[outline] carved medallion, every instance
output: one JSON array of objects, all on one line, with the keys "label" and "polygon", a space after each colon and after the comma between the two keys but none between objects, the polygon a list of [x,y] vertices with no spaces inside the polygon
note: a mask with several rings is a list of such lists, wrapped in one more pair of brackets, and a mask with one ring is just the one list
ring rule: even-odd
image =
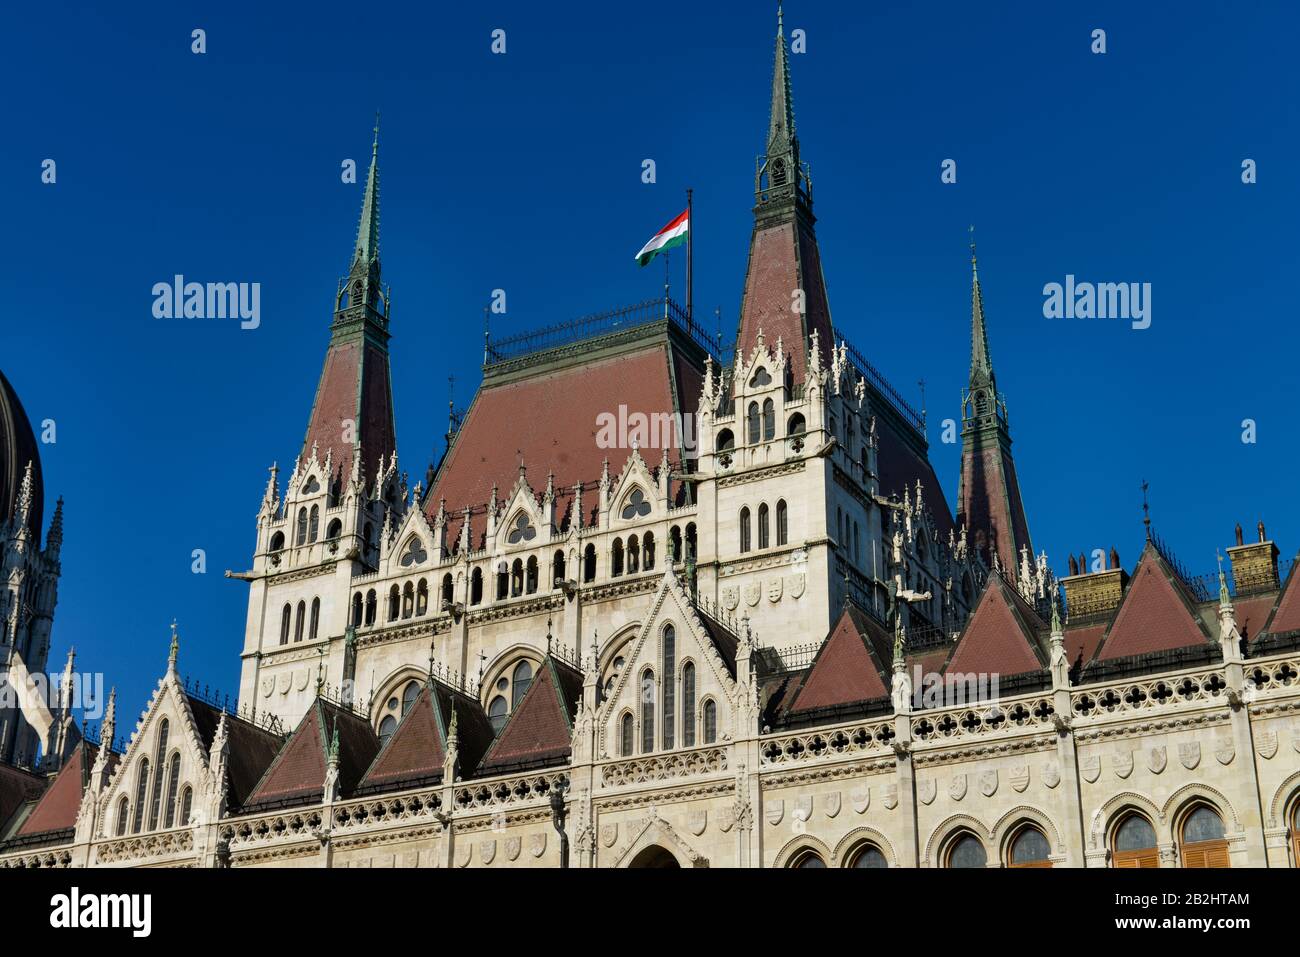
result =
[{"label": "carved medallion", "polygon": [[1011,785],[1016,792],[1021,792],[1025,791],[1029,783],[1030,777],[1029,769],[1027,765],[1017,765],[1010,768],[1008,777]]},{"label": "carved medallion", "polygon": [[687,828],[693,835],[698,836],[704,832],[707,824],[707,812],[704,810],[698,810],[687,813]]},{"label": "carved medallion", "polygon": [[282,695],[287,695],[291,687],[291,674],[287,671],[281,671],[276,678],[277,691]]},{"label": "carved medallion", "polygon": [[813,807],[813,797],[810,795],[803,795],[794,802],[792,809],[792,817],[801,822],[807,822],[811,818]]},{"label": "carved medallion", "polygon": [[827,795],[824,811],[828,818],[835,818],[839,813],[842,807],[842,795],[838,790]]},{"label": "carved medallion", "polygon": [[928,805],[934,801],[937,793],[937,787],[936,782],[932,779],[918,782],[917,787],[918,798],[923,804]]},{"label": "carved medallion", "polygon": [[262,678],[261,686],[263,696],[268,697],[272,694],[275,688],[275,680],[274,676],[269,675]]},{"label": "carved medallion", "polygon": [[1267,760],[1272,758],[1276,754],[1278,746],[1277,731],[1269,730],[1260,732],[1256,737],[1257,750],[1260,755]]},{"label": "carved medallion", "polygon": [[955,801],[959,801],[963,799],[967,792],[968,783],[966,773],[960,773],[954,775],[948,786],[948,792],[951,798]]},{"label": "carved medallion", "polygon": [[1054,761],[1050,761],[1044,767],[1042,774],[1043,782],[1048,788],[1053,789],[1060,783],[1060,767],[1058,763]]},{"label": "carved medallion", "polygon": [[1112,762],[1113,768],[1117,776],[1122,779],[1129,777],[1133,770],[1134,764],[1134,756],[1131,749],[1119,749],[1112,753]]},{"label": "carved medallion", "polygon": [[1191,770],[1195,769],[1199,764],[1201,757],[1201,746],[1199,742],[1191,742],[1189,743],[1181,743],[1178,749],[1180,762],[1186,769]]},{"label": "carved medallion", "polygon": [[862,786],[851,791],[850,796],[851,802],[855,813],[862,814],[869,808],[870,802],[870,788],[866,786]]},{"label": "carved medallion", "polygon": [[791,597],[796,600],[802,597],[806,589],[806,574],[798,574],[787,576],[786,581],[786,590]]},{"label": "carved medallion", "polygon": [[767,595],[769,602],[774,603],[779,602],[782,596],[783,583],[781,577],[777,577],[767,583]]},{"label": "carved medallion", "polygon": [[495,858],[497,847],[497,841],[494,839],[481,840],[479,847],[481,862],[485,865],[490,865]]},{"label": "carved medallion", "polygon": [[765,811],[765,815],[770,825],[775,826],[779,824],[783,817],[784,813],[784,800],[770,800],[766,802]]},{"label": "carved medallion", "polygon": [[722,600],[724,607],[728,610],[733,611],[738,607],[739,599],[739,589],[734,586],[727,586],[722,591]]},{"label": "carved medallion", "polygon": [[618,833],[618,823],[611,823],[600,826],[600,841],[602,845],[607,848],[612,846],[617,839]]},{"label": "carved medallion", "polygon": [[1079,763],[1080,772],[1084,779],[1089,783],[1093,783],[1097,781],[1099,777],[1101,768],[1100,755],[1091,755],[1080,760]]},{"label": "carved medallion", "polygon": [[986,797],[990,797],[996,792],[998,785],[998,773],[996,769],[988,769],[981,772],[979,776],[979,785],[981,793]]},{"label": "carved medallion", "polygon": [[504,843],[504,849],[507,859],[512,862],[518,859],[522,848],[522,839],[519,837],[507,837]]},{"label": "carved medallion", "polygon": [[530,835],[529,842],[529,848],[530,852],[534,858],[540,858],[545,851],[547,844],[547,832],[542,831]]},{"label": "carved medallion", "polygon": [[1167,748],[1163,746],[1149,748],[1147,756],[1147,765],[1150,771],[1154,774],[1161,774],[1167,765]]},{"label": "carved medallion", "polygon": [[1232,762],[1235,756],[1235,745],[1231,737],[1220,738],[1216,743],[1215,752],[1215,757],[1221,764],[1226,766]]},{"label": "carved medallion", "polygon": [[748,606],[753,607],[757,605],[761,597],[761,582],[754,582],[744,586],[744,598],[745,602]]},{"label": "carved medallion", "polygon": [[892,810],[898,806],[898,788],[896,784],[889,784],[884,787],[883,792],[882,801],[886,809]]}]

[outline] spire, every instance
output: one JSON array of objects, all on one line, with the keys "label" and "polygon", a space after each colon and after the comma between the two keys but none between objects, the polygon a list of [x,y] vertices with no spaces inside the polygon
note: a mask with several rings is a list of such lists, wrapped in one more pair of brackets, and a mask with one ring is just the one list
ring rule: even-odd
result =
[{"label": "spire", "polygon": [[787,214],[791,206],[811,215],[811,189],[806,170],[801,163],[798,139],[796,135],[788,55],[784,33],[782,11],[778,7],[778,26],[776,34],[769,125],[765,155],[759,165],[756,184],[759,207],[771,206],[773,215]]},{"label": "spire", "polygon": [[46,550],[50,557],[57,560],[59,556],[63,539],[63,500],[61,496],[57,499],[56,506],[46,540]]},{"label": "spire", "polygon": [[360,217],[353,264],[362,263],[368,266],[379,259],[379,181],[378,158],[379,115],[377,111],[375,121],[372,155]]},{"label": "spire", "polygon": [[783,28],[783,10],[778,4],[778,27],[776,37],[770,120],[767,148],[770,155],[788,151],[796,138],[788,59]]},{"label": "spire", "polygon": [[973,392],[979,384],[995,389],[995,380],[988,343],[981,289],[978,274],[974,229],[973,224],[970,228],[971,238],[970,242],[972,275],[971,365],[970,372],[970,387]]}]

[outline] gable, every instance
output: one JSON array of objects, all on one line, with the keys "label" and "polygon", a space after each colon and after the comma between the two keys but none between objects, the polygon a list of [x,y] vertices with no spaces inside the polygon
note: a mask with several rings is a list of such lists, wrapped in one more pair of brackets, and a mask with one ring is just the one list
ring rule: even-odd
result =
[{"label": "gable", "polygon": [[1013,595],[999,575],[990,575],[984,593],[967,623],[949,660],[945,672],[1010,676],[1042,670],[1048,665],[1038,641],[1037,632],[1042,622],[1017,595]]},{"label": "gable", "polygon": [[548,655],[532,684],[479,765],[479,773],[486,775],[520,770],[565,760],[570,756],[573,721],[582,692],[582,675],[566,664]]},{"label": "gable", "polygon": [[323,794],[323,785],[326,768],[325,745],[321,727],[323,715],[318,700],[309,710],[274,760],[248,799],[247,807],[319,799]]},{"label": "gable", "polygon": [[83,741],[74,751],[19,829],[16,836],[21,837],[74,828],[88,777],[88,773],[98,753],[98,748]]},{"label": "gable", "polygon": [[441,781],[446,753],[443,734],[435,712],[432,686],[427,682],[388,741],[377,755],[358,786],[358,791],[376,791]]},{"label": "gable", "polygon": [[[237,808],[246,800],[282,746],[283,738],[224,711],[228,738],[227,775],[226,785],[228,806]],[[200,743],[206,751],[211,749],[223,711],[191,695],[188,699],[189,708]]]},{"label": "gable", "polygon": [[1300,630],[1300,575],[1297,575],[1297,570],[1300,566],[1300,560],[1293,564],[1285,587],[1278,602],[1278,606],[1267,626],[1267,631],[1271,634],[1283,634],[1294,631]]},{"label": "gable", "polygon": [[1148,545],[1128,587],[1118,611],[1096,653],[1096,660],[1100,661],[1141,655],[1213,643],[1210,636],[1193,610],[1180,584],[1153,546]]},{"label": "gable", "polygon": [[851,606],[846,608],[819,650],[810,669],[794,696],[786,713],[793,714],[856,704],[889,696],[889,689],[884,678],[882,665],[868,644],[861,615]]}]

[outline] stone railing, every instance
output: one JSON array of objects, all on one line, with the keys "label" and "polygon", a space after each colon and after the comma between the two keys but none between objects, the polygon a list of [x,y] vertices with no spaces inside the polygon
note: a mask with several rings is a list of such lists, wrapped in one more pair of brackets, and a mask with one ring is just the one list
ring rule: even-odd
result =
[{"label": "stone railing", "polygon": [[654,754],[632,759],[613,761],[600,765],[600,781],[602,787],[610,788],[636,784],[649,784],[689,776],[704,775],[726,771],[728,767],[728,748],[710,745],[695,749]]},{"label": "stone railing", "polygon": [[1089,688],[1071,693],[1071,708],[1073,716],[1080,719],[1095,719],[1115,715],[1156,710],[1189,703],[1226,701],[1227,683],[1222,670],[1213,670],[1145,678],[1139,680]]},{"label": "stone railing", "polygon": [[895,736],[892,719],[873,722],[848,724],[837,727],[809,729],[800,733],[769,736],[762,741],[760,749],[762,767],[766,768],[783,766],[825,758],[848,757],[873,753],[890,753],[890,743]]},{"label": "stone railing", "polygon": [[56,847],[8,855],[0,858],[0,868],[31,869],[39,868],[52,869],[67,868],[71,866],[71,851],[65,847]]},{"label": "stone railing", "polygon": [[568,770],[557,770],[525,776],[471,781],[456,787],[454,793],[454,810],[459,813],[492,812],[520,805],[535,804],[548,801],[551,793],[557,789],[563,792],[568,786]]},{"label": "stone railing", "polygon": [[[98,843],[93,848],[94,863],[101,865],[148,861],[155,859],[170,859],[180,855],[191,855],[194,850],[194,833],[192,828],[114,839]],[[180,862],[168,860],[168,865],[175,866]]]},{"label": "stone railing", "polygon": [[923,712],[912,719],[911,728],[914,741],[920,743],[938,743],[956,739],[965,739],[1002,733],[1043,730],[1052,727],[1055,710],[1050,696],[1040,694],[1024,697],[980,703],[964,707]]},{"label": "stone railing", "polygon": [[1300,658],[1292,656],[1268,660],[1249,661],[1245,663],[1245,675],[1246,689],[1257,695],[1266,695],[1287,690],[1295,691],[1300,689]]}]

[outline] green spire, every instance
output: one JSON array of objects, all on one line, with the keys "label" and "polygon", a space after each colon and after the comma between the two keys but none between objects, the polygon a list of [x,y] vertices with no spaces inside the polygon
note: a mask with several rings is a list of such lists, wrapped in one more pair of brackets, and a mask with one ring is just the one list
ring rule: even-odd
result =
[{"label": "green spire", "polygon": [[973,237],[974,227],[970,226],[971,237],[972,293],[972,347],[970,376],[972,392],[978,384],[993,385],[994,376],[987,336],[981,289],[978,274],[975,242]]},{"label": "green spire", "polygon": [[376,113],[371,159],[359,224],[354,259],[354,264],[359,262],[368,265],[378,260],[379,254],[379,179],[377,154],[378,150],[379,114]]},{"label": "green spire", "polygon": [[765,156],[760,161],[756,178],[756,191],[760,205],[772,203],[778,211],[785,212],[792,206],[811,208],[811,188],[807,172],[800,159],[799,143],[796,134],[788,57],[782,12],[779,6],[775,48],[775,58],[772,83],[770,120]]},{"label": "green spire", "polygon": [[783,11],[778,4],[778,27],[775,44],[775,62],[773,79],[770,124],[767,151],[770,156],[788,152],[795,139],[795,127],[787,53],[783,29]]}]

